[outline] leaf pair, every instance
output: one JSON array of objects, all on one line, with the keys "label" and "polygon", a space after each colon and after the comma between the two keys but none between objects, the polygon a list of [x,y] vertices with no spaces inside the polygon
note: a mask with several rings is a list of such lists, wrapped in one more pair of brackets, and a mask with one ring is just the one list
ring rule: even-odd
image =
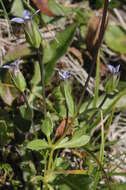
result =
[{"label": "leaf pair", "polygon": [[[85,135],[80,136],[78,135],[79,136],[75,136],[70,140],[69,141],[67,137],[57,145],[56,146],[54,145],[52,145],[56,147],[55,148],[55,149],[66,148],[72,148],[81,147],[88,143],[90,138],[89,136]],[[32,141],[31,141],[27,144],[27,148],[29,149],[38,151],[44,149],[50,149],[51,147],[47,142],[45,139],[37,139]]]}]

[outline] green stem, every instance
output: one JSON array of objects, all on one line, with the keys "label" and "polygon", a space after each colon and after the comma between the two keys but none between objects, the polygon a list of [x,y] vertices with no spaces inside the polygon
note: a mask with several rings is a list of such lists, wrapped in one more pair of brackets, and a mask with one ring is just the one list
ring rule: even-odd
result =
[{"label": "green stem", "polygon": [[43,57],[43,51],[41,45],[40,48],[37,49],[38,58],[40,70],[41,78],[42,91],[43,99],[43,103],[44,113],[44,117],[46,117],[46,102],[45,87],[45,76],[44,65],[42,61]]},{"label": "green stem", "polygon": [[96,107],[97,105],[98,97],[99,93],[99,89],[100,77],[100,50],[99,50],[97,59],[96,70],[96,75],[95,88],[95,92],[93,104],[93,107]]},{"label": "green stem", "polygon": [[97,114],[102,107],[106,101],[108,97],[108,94],[106,94],[103,100],[100,104],[97,109],[91,117],[88,122],[88,125],[90,125],[94,120]]},{"label": "green stem", "polygon": [[110,190],[112,190],[110,184],[109,178],[105,170],[104,169],[104,168],[99,160],[98,158],[97,160],[97,158],[93,152],[86,148],[85,149],[85,150],[88,154],[92,156],[92,157],[97,163],[99,167],[103,173],[106,179],[106,184],[107,182],[108,188]]},{"label": "green stem", "polygon": [[[99,160],[101,164],[103,163],[104,155],[104,142],[105,144],[104,139],[104,128],[103,119],[103,115],[101,111],[101,144],[100,149]],[[101,172],[98,170],[100,169],[98,166],[98,169],[96,173],[96,175],[94,181],[94,188],[93,186],[94,190],[96,190],[101,176]]]},{"label": "green stem", "polygon": [[0,3],[3,9],[6,20],[7,19],[11,32],[13,32],[13,31],[10,20],[9,19],[8,14],[4,5],[3,1],[1,0],[0,1]]},{"label": "green stem", "polygon": [[35,127],[33,118],[34,116],[33,110],[31,108],[28,101],[26,94],[23,92],[22,94],[24,98],[27,108],[29,113],[31,113],[31,120],[30,118],[31,122],[31,129],[33,130],[35,137],[36,140],[37,138],[37,132]]},{"label": "green stem", "polygon": [[48,171],[51,170],[52,163],[54,151],[56,149],[52,148],[49,156],[48,167]]}]

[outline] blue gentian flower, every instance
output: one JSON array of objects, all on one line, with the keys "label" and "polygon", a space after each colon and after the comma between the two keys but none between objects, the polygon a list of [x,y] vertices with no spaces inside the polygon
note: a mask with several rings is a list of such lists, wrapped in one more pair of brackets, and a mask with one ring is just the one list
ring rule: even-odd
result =
[{"label": "blue gentian flower", "polygon": [[13,22],[17,22],[15,23],[21,24],[26,22],[33,19],[31,18],[39,12],[41,11],[39,10],[38,10],[33,14],[31,15],[30,11],[28,10],[24,10],[22,16],[23,17],[16,17],[10,20]]},{"label": "blue gentian flower", "polygon": [[22,17],[17,17],[12,19],[11,21],[14,22],[21,24],[23,23],[24,25],[24,31],[26,38],[27,42],[33,47],[35,48],[39,48],[41,43],[42,37],[41,39],[41,34],[39,30],[38,26],[32,19],[33,16],[39,12],[39,10],[37,11],[31,16],[30,12],[28,10],[24,10],[23,13]]},{"label": "blue gentian flower", "polygon": [[58,72],[59,74],[60,81],[61,80],[66,80],[70,78],[70,73],[67,71],[63,70]]},{"label": "blue gentian flower", "polygon": [[118,65],[115,67],[109,64],[108,66],[107,66],[110,73],[114,75],[118,74],[119,73],[120,65]]},{"label": "blue gentian flower", "polygon": [[30,20],[31,19],[31,15],[30,11],[26,10],[24,10],[23,13],[23,18],[26,20]]},{"label": "blue gentian flower", "polygon": [[9,64],[2,65],[1,68],[5,69],[14,70],[19,70],[19,66],[22,62],[22,60],[19,60],[19,59]]},{"label": "blue gentian flower", "polygon": [[31,20],[32,16],[31,18],[31,14],[30,11],[26,10],[24,10],[23,13],[22,17],[16,17],[10,20],[13,22],[17,22],[15,23],[21,24],[26,22],[30,20]]}]

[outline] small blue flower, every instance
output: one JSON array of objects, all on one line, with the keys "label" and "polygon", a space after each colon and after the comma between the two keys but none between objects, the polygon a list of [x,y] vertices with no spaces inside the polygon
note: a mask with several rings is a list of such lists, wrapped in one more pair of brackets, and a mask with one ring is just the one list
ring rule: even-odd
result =
[{"label": "small blue flower", "polygon": [[59,73],[59,76],[60,80],[66,80],[70,78],[70,73],[67,71],[62,70],[62,71],[57,72]]},{"label": "small blue flower", "polygon": [[114,75],[118,74],[119,73],[120,65],[118,65],[115,67],[109,64],[108,66],[107,66],[110,73]]},{"label": "small blue flower", "polygon": [[22,61],[18,59],[18,60],[15,61],[9,64],[3,65],[0,67],[3,69],[15,70],[19,70],[19,66],[22,62]]},{"label": "small blue flower", "polygon": [[30,20],[31,19],[31,15],[30,11],[26,10],[24,10],[23,13],[23,18],[26,20]]},{"label": "small blue flower", "polygon": [[25,22],[23,18],[18,17],[14,17],[16,18],[11,19],[11,21],[16,23],[21,24]]},{"label": "small blue flower", "polygon": [[24,10],[23,13],[22,17],[16,17],[10,20],[13,22],[20,24],[24,23],[30,20],[31,20],[32,16],[31,18],[31,14],[30,11],[26,10]]},{"label": "small blue flower", "polygon": [[30,20],[32,20],[32,17],[41,11],[39,10],[38,10],[33,14],[31,15],[30,11],[28,10],[24,10],[22,16],[23,17],[16,17],[10,20],[13,22],[20,24],[25,23]]}]

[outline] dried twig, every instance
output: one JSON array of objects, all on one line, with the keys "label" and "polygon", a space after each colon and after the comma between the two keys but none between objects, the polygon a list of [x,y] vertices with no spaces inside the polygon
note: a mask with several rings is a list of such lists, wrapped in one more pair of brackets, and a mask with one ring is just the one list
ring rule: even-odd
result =
[{"label": "dried twig", "polygon": [[84,89],[81,96],[78,106],[78,111],[80,107],[86,91],[88,84],[89,81],[92,74],[97,60],[98,52],[102,42],[104,35],[105,31],[106,23],[107,14],[109,5],[109,0],[105,0],[104,2],[104,6],[102,20],[100,29],[99,36],[97,41],[95,51],[94,49],[92,64],[91,69],[89,73],[88,77],[85,83]]},{"label": "dried twig", "polygon": [[126,31],[126,24],[121,15],[119,11],[118,11],[115,7],[114,10],[113,10],[119,21],[124,30]]}]

